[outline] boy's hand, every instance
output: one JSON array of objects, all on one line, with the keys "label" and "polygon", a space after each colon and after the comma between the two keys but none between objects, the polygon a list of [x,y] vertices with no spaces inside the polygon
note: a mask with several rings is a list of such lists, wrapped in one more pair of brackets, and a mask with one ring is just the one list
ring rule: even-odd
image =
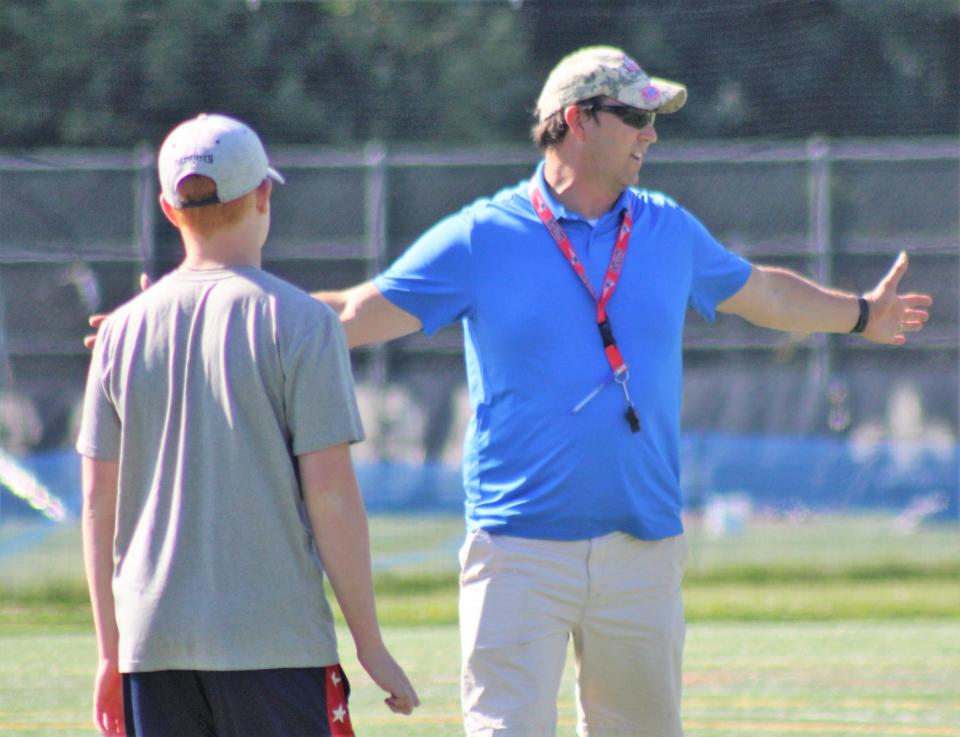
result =
[{"label": "boy's hand", "polygon": [[103,659],[99,664],[95,682],[94,703],[94,721],[101,734],[105,737],[125,737],[126,732],[125,727],[122,691],[122,679],[116,664]]},{"label": "boy's hand", "polygon": [[358,651],[358,658],[362,666],[374,682],[390,695],[383,701],[393,712],[407,715],[411,714],[414,708],[420,705],[419,699],[412,685],[403,670],[387,650],[382,644],[371,652]]}]

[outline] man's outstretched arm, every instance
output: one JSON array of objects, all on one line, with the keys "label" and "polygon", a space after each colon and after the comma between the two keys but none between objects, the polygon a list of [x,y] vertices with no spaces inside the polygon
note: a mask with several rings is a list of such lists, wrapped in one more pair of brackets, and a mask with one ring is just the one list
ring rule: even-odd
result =
[{"label": "man's outstretched arm", "polygon": [[312,296],[332,308],[339,316],[345,330],[348,344],[351,348],[370,344],[386,342],[415,332],[421,329],[422,325],[419,319],[395,305],[382,295],[373,282],[369,281],[348,289],[330,292],[324,291],[313,292]]},{"label": "man's outstretched arm", "polygon": [[[372,282],[368,281],[354,287],[338,291],[316,291],[312,296],[332,308],[340,318],[345,330],[349,348],[385,342],[416,332],[422,328],[420,320],[392,303],[384,297]],[[101,313],[90,316],[89,323],[94,332],[83,337],[85,347],[92,350],[97,338],[96,332],[108,313]],[[142,274],[140,284],[143,290],[150,286],[150,279]]]},{"label": "man's outstretched arm", "polygon": [[[848,333],[857,324],[860,313],[858,295],[821,286],[789,270],[755,265],[751,275],[741,290],[718,306],[719,311],[740,316],[756,325],[782,331]],[[890,270],[872,290],[863,295],[869,304],[869,317],[863,335],[865,339],[882,344],[903,345],[906,340],[905,334],[922,330],[930,315],[926,309],[933,303],[928,294],[898,294],[899,283],[908,268],[907,253],[901,253]]]}]

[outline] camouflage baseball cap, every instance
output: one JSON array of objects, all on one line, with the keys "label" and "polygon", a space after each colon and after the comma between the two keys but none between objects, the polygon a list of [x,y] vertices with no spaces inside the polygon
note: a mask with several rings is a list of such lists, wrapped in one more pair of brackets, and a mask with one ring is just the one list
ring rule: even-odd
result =
[{"label": "camouflage baseball cap", "polygon": [[620,49],[608,46],[592,46],[580,49],[563,58],[551,72],[538,99],[537,108],[538,119],[542,121],[565,106],[597,96],[607,96],[629,106],[661,113],[674,113],[686,103],[687,91],[684,85],[647,75],[633,59]]}]

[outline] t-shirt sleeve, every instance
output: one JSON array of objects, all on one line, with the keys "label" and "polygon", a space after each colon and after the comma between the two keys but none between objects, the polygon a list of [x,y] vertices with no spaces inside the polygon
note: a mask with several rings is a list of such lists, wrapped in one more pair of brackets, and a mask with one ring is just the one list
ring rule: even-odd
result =
[{"label": "t-shirt sleeve", "polygon": [[713,236],[695,217],[685,212],[688,222],[688,229],[693,251],[692,257],[693,271],[689,301],[690,305],[706,319],[712,322],[716,317],[716,306],[738,292],[743,287],[750,275],[752,267],[748,261],[724,247]]},{"label": "t-shirt sleeve", "polygon": [[119,416],[106,391],[107,345],[109,338],[108,323],[101,326],[98,340],[93,351],[87,377],[83,401],[81,420],[76,446],[77,451],[82,455],[103,460],[118,461],[120,453],[121,425]]},{"label": "t-shirt sleeve", "polygon": [[445,326],[462,318],[470,312],[474,303],[474,274],[471,265],[470,233],[472,218],[467,210],[440,221],[417,240],[384,272],[374,279],[374,285],[389,301],[419,319],[426,334],[433,334]]},{"label": "t-shirt sleeve", "polygon": [[364,432],[357,404],[351,365],[344,331],[337,316],[326,306],[317,304],[284,342],[284,400],[293,453],[299,455],[347,442],[354,443],[364,439]]}]

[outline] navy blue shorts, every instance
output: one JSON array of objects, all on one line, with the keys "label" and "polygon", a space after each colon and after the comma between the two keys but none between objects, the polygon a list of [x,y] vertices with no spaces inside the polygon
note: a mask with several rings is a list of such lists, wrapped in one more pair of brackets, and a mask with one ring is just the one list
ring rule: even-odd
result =
[{"label": "navy blue shorts", "polygon": [[122,674],[126,729],[127,737],[263,737],[270,735],[289,737],[354,737],[348,710],[349,684],[339,664],[325,667],[227,671],[160,671]]}]

